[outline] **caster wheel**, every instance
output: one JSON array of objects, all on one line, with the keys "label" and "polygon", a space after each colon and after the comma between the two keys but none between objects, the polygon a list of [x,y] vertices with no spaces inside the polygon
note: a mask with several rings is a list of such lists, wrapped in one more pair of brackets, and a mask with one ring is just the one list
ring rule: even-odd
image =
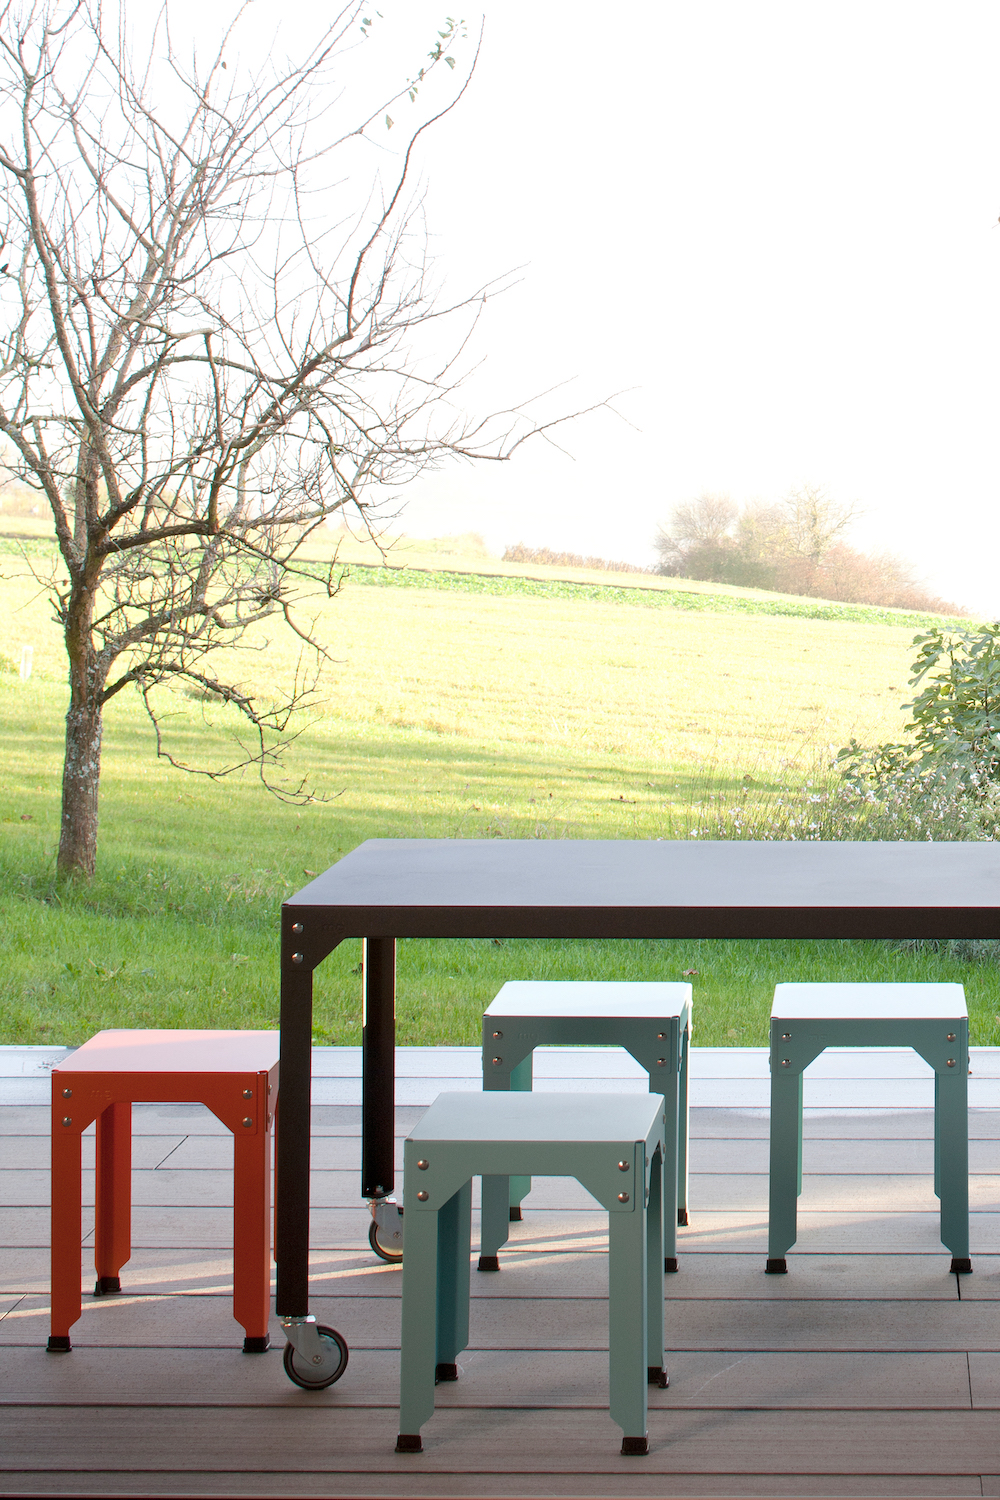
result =
[{"label": "caster wheel", "polygon": [[370,1226],[368,1238],[371,1248],[378,1257],[387,1263],[398,1264],[403,1261],[403,1252],[402,1248],[397,1247],[402,1237],[397,1233],[393,1234],[381,1229],[379,1225],[374,1222]]},{"label": "caster wheel", "polygon": [[285,1373],[291,1381],[306,1390],[320,1390],[329,1387],[341,1377],[347,1367],[349,1355],[348,1347],[340,1334],[332,1328],[325,1325],[316,1325],[316,1331],[328,1355],[328,1360],[321,1369],[315,1369],[307,1364],[303,1357],[290,1343],[286,1345],[283,1358]]}]

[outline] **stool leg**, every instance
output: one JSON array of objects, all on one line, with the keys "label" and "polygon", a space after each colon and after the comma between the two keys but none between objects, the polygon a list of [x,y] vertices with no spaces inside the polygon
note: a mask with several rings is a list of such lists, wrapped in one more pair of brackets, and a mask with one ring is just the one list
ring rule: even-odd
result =
[{"label": "stool leg", "polygon": [[664,1255],[664,1228],[671,1218],[673,1201],[666,1192],[666,1179],[660,1154],[658,1150],[651,1165],[649,1202],[646,1211],[646,1282],[648,1383],[665,1388],[669,1383],[664,1364],[664,1306],[663,1283],[660,1270]]},{"label": "stool leg", "polygon": [[647,1423],[647,1390],[648,1368],[646,1293],[647,1283],[646,1238],[646,1212],[637,1202],[633,1212],[609,1212],[609,1328],[610,1416],[623,1428],[622,1454],[641,1454],[648,1450]]},{"label": "stool leg", "polygon": [[[509,1178],[509,1219],[513,1222],[521,1222],[522,1216],[520,1205],[531,1189],[531,1176],[516,1175]],[[510,1090],[533,1091],[533,1052],[524,1059],[510,1071]]]},{"label": "stool leg", "polygon": [[968,1164],[968,1074],[963,1067],[943,1073],[935,1072],[935,1143],[939,1164],[940,1230],[941,1240],[952,1253],[951,1270],[960,1274],[972,1272],[969,1247]]},{"label": "stool leg", "polygon": [[690,1033],[686,1028],[680,1036],[680,1072],[678,1088],[678,1126],[677,1139],[678,1157],[677,1180],[677,1225],[685,1225],[689,1223],[688,1203],[689,1177],[689,1065]]},{"label": "stool leg", "polygon": [[95,1296],[120,1291],[120,1270],[131,1256],[131,1103],[119,1102],[107,1107],[98,1117],[96,1123],[95,1254],[96,1279]]},{"label": "stool leg", "polygon": [[680,1120],[680,1086],[679,1073],[672,1073],[665,1077],[650,1078],[650,1090],[663,1093],[665,1100],[665,1154],[661,1166],[663,1210],[662,1235],[665,1272],[678,1271],[676,1233],[679,1216],[678,1212],[680,1171],[679,1158]]},{"label": "stool leg", "polygon": [[438,1215],[436,1381],[457,1380],[457,1356],[468,1344],[469,1326],[471,1228],[471,1179],[443,1205]]},{"label": "stool leg", "polygon": [[402,1295],[399,1432],[396,1448],[398,1452],[421,1451],[420,1427],[433,1414],[438,1328],[437,1302],[439,1285],[437,1264],[438,1256],[438,1211],[415,1209],[406,1214],[406,1238],[402,1272]]},{"label": "stool leg", "polygon": [[234,1209],[234,1282],[233,1315],[245,1330],[244,1353],[264,1352],[269,1344],[271,1233],[271,1133],[263,1124],[255,1133],[235,1134]]},{"label": "stool leg", "polygon": [[73,1127],[63,1127],[58,1117],[58,1111],[54,1111],[51,1168],[51,1318],[48,1348],[52,1353],[71,1349],[69,1330],[82,1313],[81,1280],[82,1207],[81,1131]]},{"label": "stool leg", "polygon": [[784,1070],[777,1059],[772,1058],[771,1082],[769,1219],[767,1272],[773,1274],[786,1272],[785,1254],[797,1238],[797,1198],[801,1189],[803,1076],[801,1071]]}]

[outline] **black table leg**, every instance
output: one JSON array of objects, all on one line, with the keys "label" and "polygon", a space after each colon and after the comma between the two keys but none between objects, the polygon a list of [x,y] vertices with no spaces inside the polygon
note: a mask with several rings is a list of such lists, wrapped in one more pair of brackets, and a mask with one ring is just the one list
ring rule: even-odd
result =
[{"label": "black table leg", "polygon": [[312,971],[287,968],[283,961],[281,983],[279,1100],[277,1116],[275,1257],[277,1264],[276,1310],[279,1316],[302,1317],[308,1314],[311,1053],[312,1031]]},{"label": "black table leg", "polygon": [[362,1132],[362,1196],[371,1199],[382,1197],[392,1192],[394,1181],[395,970],[396,964],[396,943],[394,938],[370,938],[363,941]]}]

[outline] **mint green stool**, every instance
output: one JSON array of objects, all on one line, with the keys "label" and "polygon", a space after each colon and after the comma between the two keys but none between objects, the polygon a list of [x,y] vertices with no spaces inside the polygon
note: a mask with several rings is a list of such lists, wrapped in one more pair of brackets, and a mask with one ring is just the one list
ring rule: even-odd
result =
[{"label": "mint green stool", "polygon": [[[649,1090],[665,1096],[665,1150],[663,1158],[664,1270],[677,1271],[676,1226],[688,1224],[688,1061],[691,1027],[692,987],[682,982],[507,981],[483,1016],[483,1090],[532,1090],[532,1051],[541,1045],[623,1047],[649,1073]],[[531,1189],[530,1177],[484,1178],[479,1271],[499,1270],[498,1251],[508,1239],[508,1224],[521,1218],[520,1202]]]},{"label": "mint green stool", "polygon": [[657,1094],[612,1094],[497,1092],[440,1094],[408,1137],[403,1148],[406,1243],[402,1277],[401,1397],[397,1452],[421,1452],[420,1427],[433,1415],[435,1382],[458,1379],[457,1356],[467,1346],[469,1329],[472,1177],[480,1175],[538,1174],[575,1177],[609,1213],[609,1293],[610,1415],[623,1428],[622,1454],[647,1453],[647,1382],[665,1387],[661,1177],[664,1099]]},{"label": "mint green stool", "polygon": [[968,1014],[962,985],[947,983],[788,983],[776,985],[770,1028],[771,1103],[770,1120],[770,1195],[767,1273],[786,1273],[786,1252],[797,1239],[797,1200],[802,1184],[802,1072],[826,1047],[912,1047],[935,1071],[934,1190],[940,1201],[940,1236],[952,1253],[951,1272],[970,1274],[968,1187]]}]

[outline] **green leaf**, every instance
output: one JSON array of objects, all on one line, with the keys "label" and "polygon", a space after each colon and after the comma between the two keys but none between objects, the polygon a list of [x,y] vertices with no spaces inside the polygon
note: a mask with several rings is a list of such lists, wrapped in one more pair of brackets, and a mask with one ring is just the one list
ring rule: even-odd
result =
[{"label": "green leaf", "polygon": [[444,59],[448,66],[453,69],[455,66],[455,61],[452,57],[448,56]]},{"label": "green leaf", "polygon": [[386,128],[391,129],[394,123],[391,117],[387,113],[386,118]]}]

